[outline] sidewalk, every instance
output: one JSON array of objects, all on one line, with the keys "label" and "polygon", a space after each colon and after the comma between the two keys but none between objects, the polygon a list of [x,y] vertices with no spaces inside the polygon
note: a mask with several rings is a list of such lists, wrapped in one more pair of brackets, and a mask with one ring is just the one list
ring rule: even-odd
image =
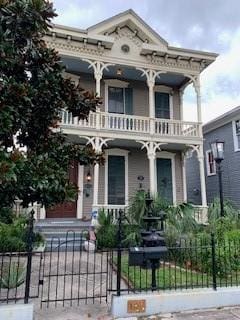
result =
[{"label": "sidewalk", "polygon": [[[113,318],[109,315],[105,307],[99,305],[98,308],[92,309],[87,305],[82,305],[77,308],[65,308],[41,310],[36,310],[34,320],[112,320]],[[174,314],[156,315],[151,316],[147,317],[138,317],[125,318],[125,320],[188,320],[240,320],[240,307],[233,307],[231,308],[215,309],[198,311],[184,312]],[[121,320],[124,320],[122,317]]]}]

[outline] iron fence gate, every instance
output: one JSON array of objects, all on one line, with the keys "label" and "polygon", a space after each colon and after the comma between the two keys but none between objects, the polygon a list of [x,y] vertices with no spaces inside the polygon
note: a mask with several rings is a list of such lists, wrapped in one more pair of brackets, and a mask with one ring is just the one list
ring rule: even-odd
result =
[{"label": "iron fence gate", "polygon": [[75,232],[69,231],[64,240],[57,238],[52,238],[50,247],[45,250],[43,256],[42,267],[40,279],[40,295],[41,307],[52,304],[65,306],[67,304],[71,306],[75,303],[80,304],[80,302],[88,303],[101,302],[107,302],[109,292],[111,291],[113,275],[112,262],[112,253],[108,250],[95,251],[92,247],[92,243],[83,239],[82,235],[76,236]]}]

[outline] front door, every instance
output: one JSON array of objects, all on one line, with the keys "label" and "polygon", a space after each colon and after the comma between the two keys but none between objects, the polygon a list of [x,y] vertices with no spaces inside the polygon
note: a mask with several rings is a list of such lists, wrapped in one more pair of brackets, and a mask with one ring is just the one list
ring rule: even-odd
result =
[{"label": "front door", "polygon": [[165,199],[169,201],[168,202],[172,204],[173,202],[173,195],[172,176],[172,163],[171,159],[167,159],[159,158],[157,160],[157,187],[158,193],[160,197]]},{"label": "front door", "polygon": [[[61,204],[56,205],[46,210],[46,218],[76,218],[77,214],[77,199],[74,201],[67,201]],[[73,184],[77,185],[78,181],[78,163],[73,161],[69,168],[69,179]]]}]

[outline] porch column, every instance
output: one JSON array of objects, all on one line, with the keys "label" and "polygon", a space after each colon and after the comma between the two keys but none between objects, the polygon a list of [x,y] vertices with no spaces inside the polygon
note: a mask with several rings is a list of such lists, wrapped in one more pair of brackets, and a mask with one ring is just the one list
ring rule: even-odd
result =
[{"label": "porch column", "polygon": [[78,219],[82,219],[83,215],[83,193],[84,175],[84,166],[79,164],[78,167],[78,186],[79,190],[77,202],[77,217]]},{"label": "porch column", "polygon": [[180,89],[179,91],[179,95],[180,109],[180,119],[182,122],[183,118],[183,101],[184,89]]},{"label": "porch column", "polygon": [[160,147],[161,143],[150,141],[144,142],[146,141],[136,141],[142,144],[141,150],[142,149],[146,149],[147,151],[147,156],[149,160],[149,173],[150,189],[150,193],[154,196],[157,192],[157,182],[156,163],[156,151],[159,150],[160,152]]},{"label": "porch column", "polygon": [[81,59],[84,61],[89,63],[89,67],[87,68],[93,68],[95,80],[96,80],[96,95],[99,96],[100,96],[101,92],[101,80],[103,75],[103,71],[106,69],[108,71],[109,71],[108,68],[109,66],[113,66],[115,64],[105,63],[101,61],[97,61],[86,59]]},{"label": "porch column", "polygon": [[186,172],[186,153],[184,152],[183,151],[181,155],[182,157],[182,175],[183,191],[183,201],[186,202],[187,202],[187,189]]},{"label": "porch column", "polygon": [[206,187],[205,176],[204,163],[203,146],[201,145],[199,146],[198,157],[200,173],[200,177],[201,191],[201,195],[202,205],[203,207],[207,207]]},{"label": "porch column", "polygon": [[156,172],[156,153],[151,153],[153,154],[148,154],[149,164],[149,173],[150,191],[151,195],[155,195],[157,192]]},{"label": "porch column", "polygon": [[200,82],[200,76],[197,76],[193,82],[193,85],[196,93],[197,109],[197,119],[199,123],[202,123],[202,118],[201,103],[201,99]]},{"label": "porch column", "polygon": [[155,81],[158,76],[162,73],[167,73],[164,71],[158,71],[150,69],[135,68],[143,73],[142,74],[141,76],[146,76],[147,83],[149,90],[149,109],[150,127],[150,133],[153,134],[154,134],[155,130],[154,126],[155,116],[155,100],[154,91]]},{"label": "porch column", "polygon": [[99,163],[96,163],[94,166],[94,174],[93,191],[93,207],[97,207],[98,203],[99,184]]},{"label": "porch column", "polygon": [[[93,184],[93,203],[92,208],[93,210],[98,208],[98,203],[99,185],[99,163],[95,163],[94,168],[94,172],[93,177],[94,175]],[[102,153],[102,149],[104,145],[107,146],[107,142],[113,139],[105,139],[101,137],[86,137],[88,140],[87,144],[91,144],[96,154],[100,154]]]}]

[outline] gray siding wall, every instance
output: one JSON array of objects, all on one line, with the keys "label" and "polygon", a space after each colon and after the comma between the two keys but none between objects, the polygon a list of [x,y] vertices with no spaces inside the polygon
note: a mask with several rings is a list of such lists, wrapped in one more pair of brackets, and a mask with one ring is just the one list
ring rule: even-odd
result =
[{"label": "gray siding wall", "polygon": [[[210,132],[204,135],[204,146],[205,168],[206,181],[207,197],[208,203],[211,203],[214,198],[219,196],[218,185],[218,175],[207,176],[206,165],[206,151],[210,149],[209,143],[217,139],[223,139],[225,142],[225,158],[222,162],[223,174],[223,190],[224,198],[228,199],[233,202],[236,206],[240,207],[240,152],[235,152],[234,149],[232,128],[232,124],[231,122]],[[199,173],[197,177],[197,175],[191,176],[191,174],[197,170],[198,162],[193,160],[188,162],[187,170],[188,172],[187,176],[188,186],[188,194],[192,195],[191,194],[191,190],[193,185],[200,185]]]}]

